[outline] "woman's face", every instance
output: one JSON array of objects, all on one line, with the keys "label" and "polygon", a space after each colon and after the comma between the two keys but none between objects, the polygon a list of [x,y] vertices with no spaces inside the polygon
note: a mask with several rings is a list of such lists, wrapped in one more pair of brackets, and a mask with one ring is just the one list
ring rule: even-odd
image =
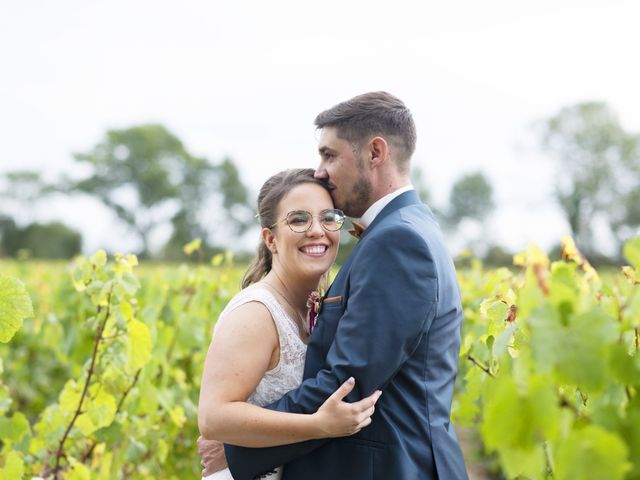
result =
[{"label": "woman's face", "polygon": [[[278,206],[277,225],[272,229],[273,235],[271,248],[277,252],[274,256],[274,262],[278,262],[288,276],[303,279],[310,277],[319,277],[331,268],[337,253],[340,236],[339,231],[326,231],[319,222],[320,214],[323,210],[334,208],[331,197],[327,191],[319,185],[308,183],[296,186],[283,197]],[[307,211],[313,216],[312,223],[308,230],[302,233],[294,232],[283,219],[292,211]]]}]

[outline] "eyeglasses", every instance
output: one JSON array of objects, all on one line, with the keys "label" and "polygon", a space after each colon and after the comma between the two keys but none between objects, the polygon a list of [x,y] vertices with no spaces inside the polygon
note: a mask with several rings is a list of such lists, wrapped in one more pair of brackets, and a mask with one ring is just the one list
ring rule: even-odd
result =
[{"label": "eyeglasses", "polygon": [[311,228],[313,221],[313,217],[318,218],[321,225],[325,230],[331,232],[340,230],[344,223],[345,219],[344,213],[338,209],[326,209],[321,211],[317,217],[312,215],[310,212],[303,210],[297,210],[288,212],[285,218],[275,223],[269,227],[271,229],[280,223],[286,222],[290,229],[297,233],[303,233],[307,231]]}]

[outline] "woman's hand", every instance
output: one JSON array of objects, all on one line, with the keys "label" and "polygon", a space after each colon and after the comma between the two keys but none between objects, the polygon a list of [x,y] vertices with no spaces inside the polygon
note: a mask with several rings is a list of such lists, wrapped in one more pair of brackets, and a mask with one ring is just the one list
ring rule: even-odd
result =
[{"label": "woman's hand", "polygon": [[357,402],[349,403],[342,400],[354,389],[355,381],[352,376],[340,386],[323,404],[316,413],[312,414],[318,426],[320,438],[336,437],[353,435],[371,423],[371,417],[375,410],[375,405],[382,392],[379,390]]}]

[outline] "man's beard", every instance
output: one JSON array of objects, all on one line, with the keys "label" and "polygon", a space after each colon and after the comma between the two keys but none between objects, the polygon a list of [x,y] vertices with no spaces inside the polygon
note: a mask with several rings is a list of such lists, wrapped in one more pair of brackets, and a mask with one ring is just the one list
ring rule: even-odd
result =
[{"label": "man's beard", "polygon": [[345,199],[343,205],[337,207],[343,210],[346,215],[352,217],[357,218],[361,217],[371,204],[372,190],[371,181],[361,174],[353,186],[351,193]]}]

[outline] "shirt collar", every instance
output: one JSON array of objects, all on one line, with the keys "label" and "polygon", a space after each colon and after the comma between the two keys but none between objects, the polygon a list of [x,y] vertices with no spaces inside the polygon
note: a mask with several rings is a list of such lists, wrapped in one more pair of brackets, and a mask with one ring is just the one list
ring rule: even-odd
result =
[{"label": "shirt collar", "polygon": [[388,204],[395,198],[401,194],[410,190],[412,190],[415,188],[410,184],[393,191],[379,199],[370,206],[361,217],[360,222],[365,228],[369,226],[380,212],[384,209],[384,207]]}]

